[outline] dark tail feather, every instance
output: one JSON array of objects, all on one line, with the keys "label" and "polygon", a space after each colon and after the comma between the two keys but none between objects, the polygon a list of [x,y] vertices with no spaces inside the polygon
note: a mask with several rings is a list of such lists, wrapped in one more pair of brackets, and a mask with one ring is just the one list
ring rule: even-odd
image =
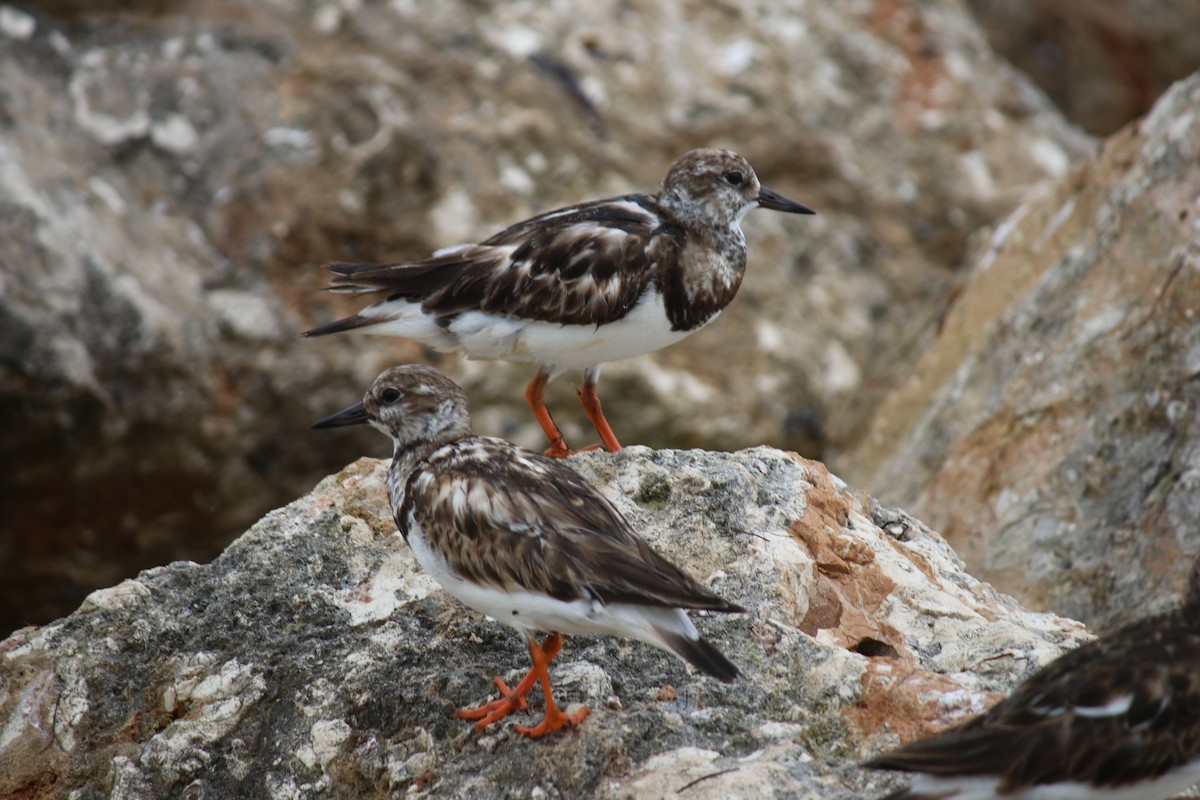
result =
[{"label": "dark tail feather", "polygon": [[340,276],[346,277],[353,276],[355,273],[386,266],[390,264],[378,263],[331,262],[326,265],[326,269]]},{"label": "dark tail feather", "polygon": [[423,296],[444,286],[460,274],[460,270],[453,268],[464,263],[447,257],[440,259],[435,257],[424,261],[369,264],[359,264],[343,262],[331,263],[325,266],[333,274],[330,291],[345,293],[388,292],[398,293],[401,297],[411,292],[413,297]]},{"label": "dark tail feather", "polygon": [[306,337],[315,337],[369,326],[377,323],[382,320],[368,318],[358,315],[354,315],[305,331],[302,335]]},{"label": "dark tail feather", "polygon": [[703,638],[692,640],[678,634],[659,631],[671,650],[701,671],[725,683],[730,683],[740,676],[738,668],[731,662],[714,646]]},{"label": "dark tail feather", "polygon": [[395,271],[395,268],[407,265],[403,262],[360,263],[348,262],[332,262],[325,265],[325,269],[334,274],[333,283],[353,281],[361,277],[369,278],[378,276],[382,273],[386,274]]},{"label": "dark tail feather", "polygon": [[326,265],[326,269],[334,274],[329,289],[333,293],[361,293],[377,291],[383,291],[387,286],[374,285],[370,279],[374,277],[378,277],[380,273],[388,274],[395,264],[359,264],[343,262],[334,262]]}]

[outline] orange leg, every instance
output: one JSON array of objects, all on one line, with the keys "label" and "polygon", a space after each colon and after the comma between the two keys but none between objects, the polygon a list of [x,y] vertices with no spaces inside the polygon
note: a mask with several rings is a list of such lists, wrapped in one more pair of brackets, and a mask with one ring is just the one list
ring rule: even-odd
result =
[{"label": "orange leg", "polygon": [[[527,708],[526,696],[538,678],[536,667],[532,667],[527,674],[514,689],[509,689],[505,682],[498,677],[494,678],[493,682],[501,694],[501,698],[476,708],[467,708],[456,711],[453,716],[460,719],[479,720],[474,727],[476,732],[480,732],[488,725],[501,719],[513,711]],[[555,657],[561,648],[561,635],[552,634],[546,637],[541,647],[530,641],[530,649],[537,648],[546,657],[547,663]]]},{"label": "orange leg", "polygon": [[553,656],[549,656],[547,645],[553,644],[555,654],[561,646],[561,636],[554,632],[548,638],[540,649],[531,638],[528,642],[531,658],[534,664],[534,670],[542,686],[545,700],[545,716],[541,722],[532,727],[520,725],[514,726],[517,733],[532,738],[539,738],[549,732],[556,731],[566,727],[577,727],[590,712],[585,706],[572,715],[567,715],[559,709],[552,698],[547,668]]},{"label": "orange leg", "polygon": [[[533,667],[515,688],[511,689],[498,677],[494,678],[493,682],[501,693],[502,697],[476,708],[461,709],[452,714],[457,719],[478,720],[474,726],[475,733],[481,732],[486,726],[503,718],[513,711],[527,708],[526,696],[540,676],[537,665],[538,661],[535,652],[542,657],[543,664],[548,665],[561,649],[562,641],[560,634],[552,633],[546,637],[542,645],[538,645],[531,639],[528,644],[534,663]],[[576,715],[580,720],[584,717]]]},{"label": "orange leg", "polygon": [[598,395],[597,384],[599,369],[594,367],[585,372],[584,382],[579,394],[585,412],[599,434],[604,448],[611,453],[621,449],[620,444],[608,423],[603,413]]},{"label": "orange leg", "polygon": [[527,402],[548,439],[551,446],[544,452],[548,457],[564,458],[572,454],[557,426],[554,422],[544,402],[544,390],[550,376],[544,369],[539,372],[526,388],[525,395]]}]

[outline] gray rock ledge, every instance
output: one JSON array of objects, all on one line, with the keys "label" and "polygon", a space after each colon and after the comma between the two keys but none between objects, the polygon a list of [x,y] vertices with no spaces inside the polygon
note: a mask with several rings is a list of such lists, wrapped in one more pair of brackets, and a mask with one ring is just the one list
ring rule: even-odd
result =
[{"label": "gray rock ledge", "polygon": [[818,464],[768,447],[722,454],[629,447],[619,453],[576,456],[571,463],[618,505],[648,541],[726,596],[751,609],[747,616],[698,616],[698,625],[745,673],[730,687],[702,677],[681,662],[641,643],[571,636],[551,672],[562,705],[586,703],[593,712],[580,729],[534,743],[517,736],[509,723],[480,737],[449,713],[485,699],[493,674],[516,678],[528,667],[526,650],[512,630],[462,609],[421,572],[392,525],[383,482],[387,462],[364,458],[321,482],[311,493],[263,518],[210,564],[177,562],[92,594],[74,614],[47,626],[22,629],[0,644],[0,795],[27,798],[318,798],[365,797],[566,798],[870,797],[896,778],[865,773],[854,764],[871,751],[922,735],[983,709],[1030,672],[1090,637],[1080,623],[1029,611],[963,572],[961,562],[938,534],[900,512],[883,510]]}]

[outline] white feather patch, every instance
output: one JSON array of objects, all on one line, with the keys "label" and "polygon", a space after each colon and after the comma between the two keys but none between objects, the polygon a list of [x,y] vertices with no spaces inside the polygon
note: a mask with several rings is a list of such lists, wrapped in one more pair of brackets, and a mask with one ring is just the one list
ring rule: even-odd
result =
[{"label": "white feather patch", "polygon": [[943,798],[947,800],[1162,800],[1176,795],[1200,780],[1200,760],[1195,760],[1156,779],[1115,787],[1101,787],[1073,781],[1039,785],[1015,792],[999,794],[997,778],[987,776],[937,777],[918,773],[912,782],[911,791],[915,798]]},{"label": "white feather patch", "polygon": [[1098,718],[1121,715],[1127,712],[1132,704],[1133,694],[1125,694],[1115,698],[1103,706],[1093,706],[1089,707],[1079,706],[1073,707],[1074,713],[1080,716],[1090,718]]}]

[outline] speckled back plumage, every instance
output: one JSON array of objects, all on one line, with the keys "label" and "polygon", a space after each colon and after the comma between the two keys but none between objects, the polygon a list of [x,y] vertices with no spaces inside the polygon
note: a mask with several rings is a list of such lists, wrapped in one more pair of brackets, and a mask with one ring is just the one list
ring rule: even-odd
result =
[{"label": "speckled back plumage", "polygon": [[[1187,597],[1179,609],[1131,623],[1057,659],[1024,682],[1010,696],[979,717],[957,727],[874,758],[865,766],[921,773],[933,779],[889,796],[891,800],[960,796],[937,782],[965,778],[994,778],[996,795],[972,793],[969,797],[1034,797],[1041,788],[1059,784],[1055,797],[1105,797],[1105,790],[1139,798],[1167,797],[1154,789],[1159,780],[1170,795],[1200,775],[1200,583],[1194,568]],[[1168,783],[1173,770],[1183,784],[1172,791]],[[1070,784],[1078,784],[1078,794],[1071,794]]]},{"label": "speckled back plumage", "polygon": [[729,150],[702,149],[689,152],[673,163],[656,194],[630,194],[551,211],[515,224],[481,243],[443,248],[424,260],[384,264],[331,264],[334,292],[383,292],[387,296],[349,317],[306,331],[308,337],[355,329],[409,338],[441,350],[463,352],[467,357],[538,364],[539,369],[524,394],[550,445],[547,454],[564,457],[572,452],[543,402],[546,383],[566,369],[584,369],[581,404],[608,451],[621,447],[601,408],[597,384],[602,364],[668,347],[713,321],[737,294],[746,268],[747,252],[739,222],[751,208],[760,207],[789,213],[809,214],[813,211],[762,186],[745,159]]},{"label": "speckled back plumage", "polygon": [[[649,289],[659,288],[672,330],[689,331],[705,323],[734,299],[746,267],[746,245],[738,222],[758,201],[762,186],[747,160],[730,150],[700,149],[684,154],[668,171],[657,195],[633,194],[590,202],[542,214],[509,227],[481,243],[448,248],[422,261],[370,265],[333,263],[333,291],[361,292],[386,291],[390,300],[418,302],[445,327],[466,310],[479,310],[503,316],[570,325],[600,325],[622,319]],[[358,315],[309,332],[313,335],[378,324],[378,317]],[[735,173],[741,177],[735,186],[723,176]]]},{"label": "speckled back plumage", "polygon": [[466,437],[443,444],[414,465],[395,521],[403,534],[412,520],[418,522],[430,544],[445,554],[454,567],[468,580],[505,590],[520,588],[539,592],[560,600],[597,599],[604,603],[628,603],[662,607],[733,611],[741,609],[709,591],[646,544],[603,496],[562,462],[536,455],[497,438]]},{"label": "speckled back plumage", "polygon": [[[564,714],[552,697],[548,667],[562,648],[562,634],[608,635],[633,638],[669,651],[715,679],[729,683],[739,678],[740,671],[718,648],[702,637],[684,609],[694,608],[728,612],[745,610],[711,592],[640,539],[613,505],[565,464],[525,450],[500,439],[472,436],[462,389],[436,370],[422,365],[390,368],[378,377],[361,402],[313,424],[316,429],[370,424],[391,437],[395,449],[387,477],[392,517],[418,563],[448,593],[467,606],[515,628],[526,640],[532,669],[511,689],[499,676],[492,681],[502,696],[477,706],[460,708],[454,716],[472,721],[477,732],[526,707],[526,695],[538,683],[546,703],[544,718],[534,726],[515,725],[516,732],[534,738],[580,724],[591,713],[585,706]],[[539,644],[533,636],[539,630],[547,633]]]},{"label": "speckled back plumage", "polygon": [[387,475],[390,503],[396,525],[423,567],[448,591],[461,601],[522,631],[544,630],[553,633],[594,633],[634,637],[671,651],[720,680],[733,681],[738,668],[699,635],[683,608],[733,612],[744,610],[713,593],[644,542],[610,502],[567,465],[498,439],[471,435],[463,391],[437,370],[419,365],[390,368],[378,378],[360,403],[317,423],[316,428],[369,423],[392,438],[395,452]]}]

